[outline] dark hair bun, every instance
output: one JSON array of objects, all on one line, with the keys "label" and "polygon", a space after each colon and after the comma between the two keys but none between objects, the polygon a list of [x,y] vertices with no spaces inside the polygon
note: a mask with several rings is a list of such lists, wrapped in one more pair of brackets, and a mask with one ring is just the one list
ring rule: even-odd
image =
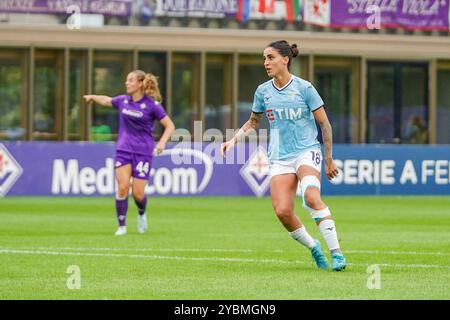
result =
[{"label": "dark hair bun", "polygon": [[291,46],[292,56],[293,58],[297,57],[299,53],[299,48],[298,50],[297,44],[292,44]]}]

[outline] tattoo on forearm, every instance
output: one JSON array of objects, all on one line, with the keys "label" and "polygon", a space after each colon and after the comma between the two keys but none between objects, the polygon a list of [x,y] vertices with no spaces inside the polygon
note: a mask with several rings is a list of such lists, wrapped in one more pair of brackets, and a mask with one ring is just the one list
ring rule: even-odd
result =
[{"label": "tattoo on forearm", "polygon": [[251,116],[249,122],[251,128],[256,130],[259,126],[259,124],[261,120],[263,115],[261,112],[261,114],[253,113],[252,111]]},{"label": "tattoo on forearm", "polygon": [[331,159],[332,157],[332,129],[330,123],[327,121],[323,123],[320,123],[322,134],[324,149],[324,159]]}]

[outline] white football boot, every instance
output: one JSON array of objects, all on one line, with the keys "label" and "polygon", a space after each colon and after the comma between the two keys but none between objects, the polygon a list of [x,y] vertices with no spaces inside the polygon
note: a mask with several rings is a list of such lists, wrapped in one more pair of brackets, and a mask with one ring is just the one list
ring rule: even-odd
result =
[{"label": "white football boot", "polygon": [[116,236],[126,235],[127,233],[127,227],[125,226],[119,226],[116,232],[115,233]]},{"label": "white football boot", "polygon": [[148,227],[147,226],[147,219],[146,212],[142,215],[138,214],[138,232],[142,234],[145,233]]}]

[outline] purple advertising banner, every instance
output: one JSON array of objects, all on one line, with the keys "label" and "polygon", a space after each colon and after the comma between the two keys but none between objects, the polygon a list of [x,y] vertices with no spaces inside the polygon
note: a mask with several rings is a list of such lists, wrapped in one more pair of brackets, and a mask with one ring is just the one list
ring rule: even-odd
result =
[{"label": "purple advertising banner", "polygon": [[396,27],[415,30],[449,30],[449,0],[349,0],[345,1],[339,0],[305,0],[304,15],[304,22],[308,23],[326,26],[337,27],[364,28],[373,29],[385,27],[396,28]]},{"label": "purple advertising banner", "polygon": [[156,2],[155,15],[161,15],[180,14],[190,16],[201,16],[205,15],[212,16],[210,15],[225,16],[235,16],[237,11],[237,0],[220,0],[216,1],[204,0],[187,0],[181,1],[165,0],[161,0]]},{"label": "purple advertising banner", "polygon": [[[113,195],[115,191],[114,160],[115,151],[113,143],[80,143],[24,142],[6,143],[0,144],[0,196],[11,195],[62,196],[90,196]],[[220,144],[201,145],[188,143],[172,145],[161,155],[155,156],[150,173],[150,182],[145,193],[152,195],[184,196],[191,195],[257,195],[261,196],[267,192],[268,181],[267,176],[267,161],[264,148],[255,146],[246,146],[244,153],[242,147],[229,154],[225,160],[221,155],[219,150]],[[260,154],[252,162],[251,166],[245,166],[250,152],[254,153],[257,148]],[[252,164],[259,161],[255,170]],[[243,176],[248,176],[248,184]]]},{"label": "purple advertising banner", "polygon": [[36,13],[59,14],[68,14],[73,12],[75,6],[80,9],[80,13],[101,14],[108,16],[118,16],[129,17],[132,13],[131,4],[132,6],[131,0],[5,0],[0,1],[0,12],[23,13]]},{"label": "purple advertising banner", "polygon": [[[115,149],[113,143],[59,142],[2,142],[0,146],[0,197],[9,196],[111,196],[115,194],[114,157]],[[334,146],[335,161],[340,171],[338,176],[331,183],[324,176],[321,181],[323,195],[406,195],[411,194],[450,195],[450,146],[378,145],[338,145]],[[149,184],[145,193],[155,196],[269,196],[269,164],[266,153],[266,146],[255,144],[239,144],[227,153],[226,159],[220,155],[220,143],[203,144],[180,143],[170,145],[161,156],[155,156],[151,167]]]}]

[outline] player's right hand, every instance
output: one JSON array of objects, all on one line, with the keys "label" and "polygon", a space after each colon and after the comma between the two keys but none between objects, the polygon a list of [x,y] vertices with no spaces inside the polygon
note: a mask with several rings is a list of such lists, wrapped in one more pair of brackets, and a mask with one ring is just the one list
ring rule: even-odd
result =
[{"label": "player's right hand", "polygon": [[234,138],[226,142],[221,144],[221,146],[220,151],[222,156],[225,157],[225,152],[232,148],[235,144],[236,143]]},{"label": "player's right hand", "polygon": [[91,103],[93,102],[93,95],[84,95],[83,98],[85,99],[86,103],[90,104]]}]

